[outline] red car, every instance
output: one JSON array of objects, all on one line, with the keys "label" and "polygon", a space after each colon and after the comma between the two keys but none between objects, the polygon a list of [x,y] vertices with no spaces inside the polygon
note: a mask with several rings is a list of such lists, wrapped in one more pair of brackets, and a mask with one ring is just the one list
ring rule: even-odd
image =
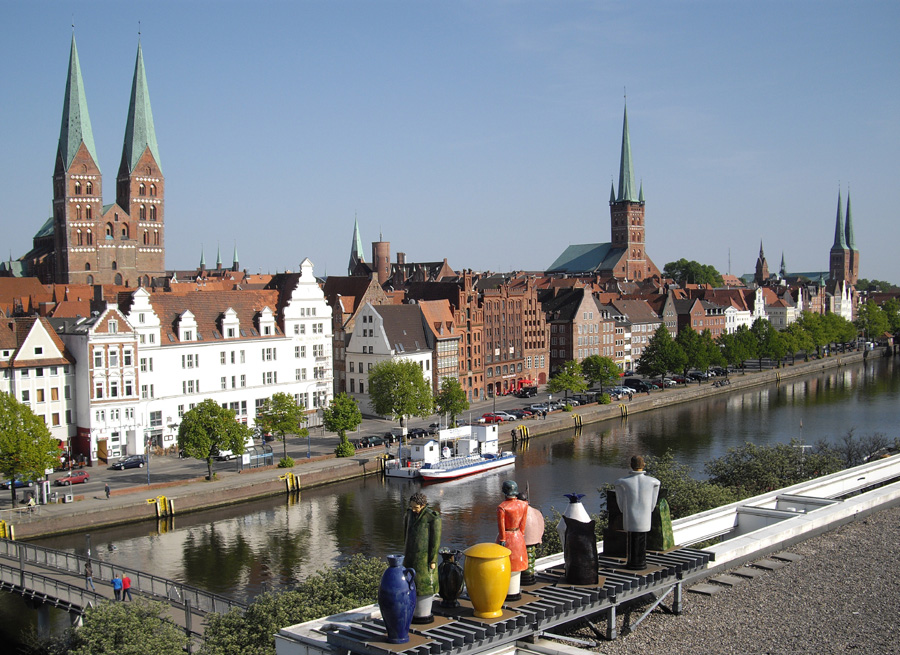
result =
[{"label": "red car", "polygon": [[499,423],[504,422],[504,418],[496,414],[491,413],[487,413],[482,416],[483,422],[488,424],[495,423]]},{"label": "red car", "polygon": [[74,471],[56,480],[54,484],[57,486],[68,486],[72,484],[83,483],[87,482],[90,476],[87,471],[79,470],[78,471]]}]

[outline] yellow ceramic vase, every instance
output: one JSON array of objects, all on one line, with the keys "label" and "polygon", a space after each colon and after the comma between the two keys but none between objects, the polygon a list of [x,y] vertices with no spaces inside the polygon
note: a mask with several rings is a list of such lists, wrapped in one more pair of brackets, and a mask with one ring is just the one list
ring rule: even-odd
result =
[{"label": "yellow ceramic vase", "polygon": [[510,549],[494,543],[483,543],[472,546],[465,551],[464,577],[468,595],[474,607],[474,616],[481,618],[495,618],[502,615],[502,607],[507,595],[511,576]]}]

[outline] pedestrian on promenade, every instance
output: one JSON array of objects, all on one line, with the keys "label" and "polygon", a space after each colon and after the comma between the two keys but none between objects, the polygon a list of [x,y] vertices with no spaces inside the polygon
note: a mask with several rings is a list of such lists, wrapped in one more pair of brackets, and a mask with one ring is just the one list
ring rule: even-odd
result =
[{"label": "pedestrian on promenade", "polygon": [[133,600],[131,592],[131,581],[127,574],[123,574],[122,579],[122,601],[125,601],[127,595],[127,600],[131,601]]},{"label": "pedestrian on promenade", "polygon": [[93,576],[92,566],[90,562],[91,561],[87,561],[84,568],[85,588],[88,589],[88,585],[92,591],[97,591],[94,585],[92,576]]},{"label": "pedestrian on promenade", "polygon": [[110,498],[110,488],[108,483],[107,482],[104,486],[105,495],[107,500]]},{"label": "pedestrian on promenade", "polygon": [[122,578],[115,574],[113,574],[112,583],[114,592],[115,600],[119,601],[121,600],[123,583]]}]

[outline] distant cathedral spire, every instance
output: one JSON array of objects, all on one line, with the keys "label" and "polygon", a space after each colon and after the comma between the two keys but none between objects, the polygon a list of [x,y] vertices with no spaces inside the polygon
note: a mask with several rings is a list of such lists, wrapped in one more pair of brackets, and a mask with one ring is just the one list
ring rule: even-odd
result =
[{"label": "distant cathedral spire", "polygon": [[624,112],[622,140],[620,160],[619,183],[618,192],[616,200],[619,202],[625,201],[638,202],[638,197],[635,193],[635,187],[634,172],[631,157],[630,137],[628,126],[627,105]]},{"label": "distant cathedral spire", "polygon": [[358,221],[355,215],[354,220],[354,227],[351,248],[350,258],[348,266],[348,275],[353,275],[358,264],[364,262],[364,252],[360,234],[359,231]]}]

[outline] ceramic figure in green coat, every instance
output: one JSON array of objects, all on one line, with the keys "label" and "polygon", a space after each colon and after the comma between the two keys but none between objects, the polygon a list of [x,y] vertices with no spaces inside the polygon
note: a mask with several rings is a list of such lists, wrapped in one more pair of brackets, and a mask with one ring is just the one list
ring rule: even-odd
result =
[{"label": "ceramic figure in green coat", "polygon": [[410,499],[404,522],[405,543],[404,550],[404,566],[416,570],[416,580],[417,604],[413,619],[414,623],[430,623],[433,619],[431,612],[433,597],[439,591],[437,565],[441,536],[441,518],[438,512],[427,506],[427,499],[423,493],[417,491]]}]

